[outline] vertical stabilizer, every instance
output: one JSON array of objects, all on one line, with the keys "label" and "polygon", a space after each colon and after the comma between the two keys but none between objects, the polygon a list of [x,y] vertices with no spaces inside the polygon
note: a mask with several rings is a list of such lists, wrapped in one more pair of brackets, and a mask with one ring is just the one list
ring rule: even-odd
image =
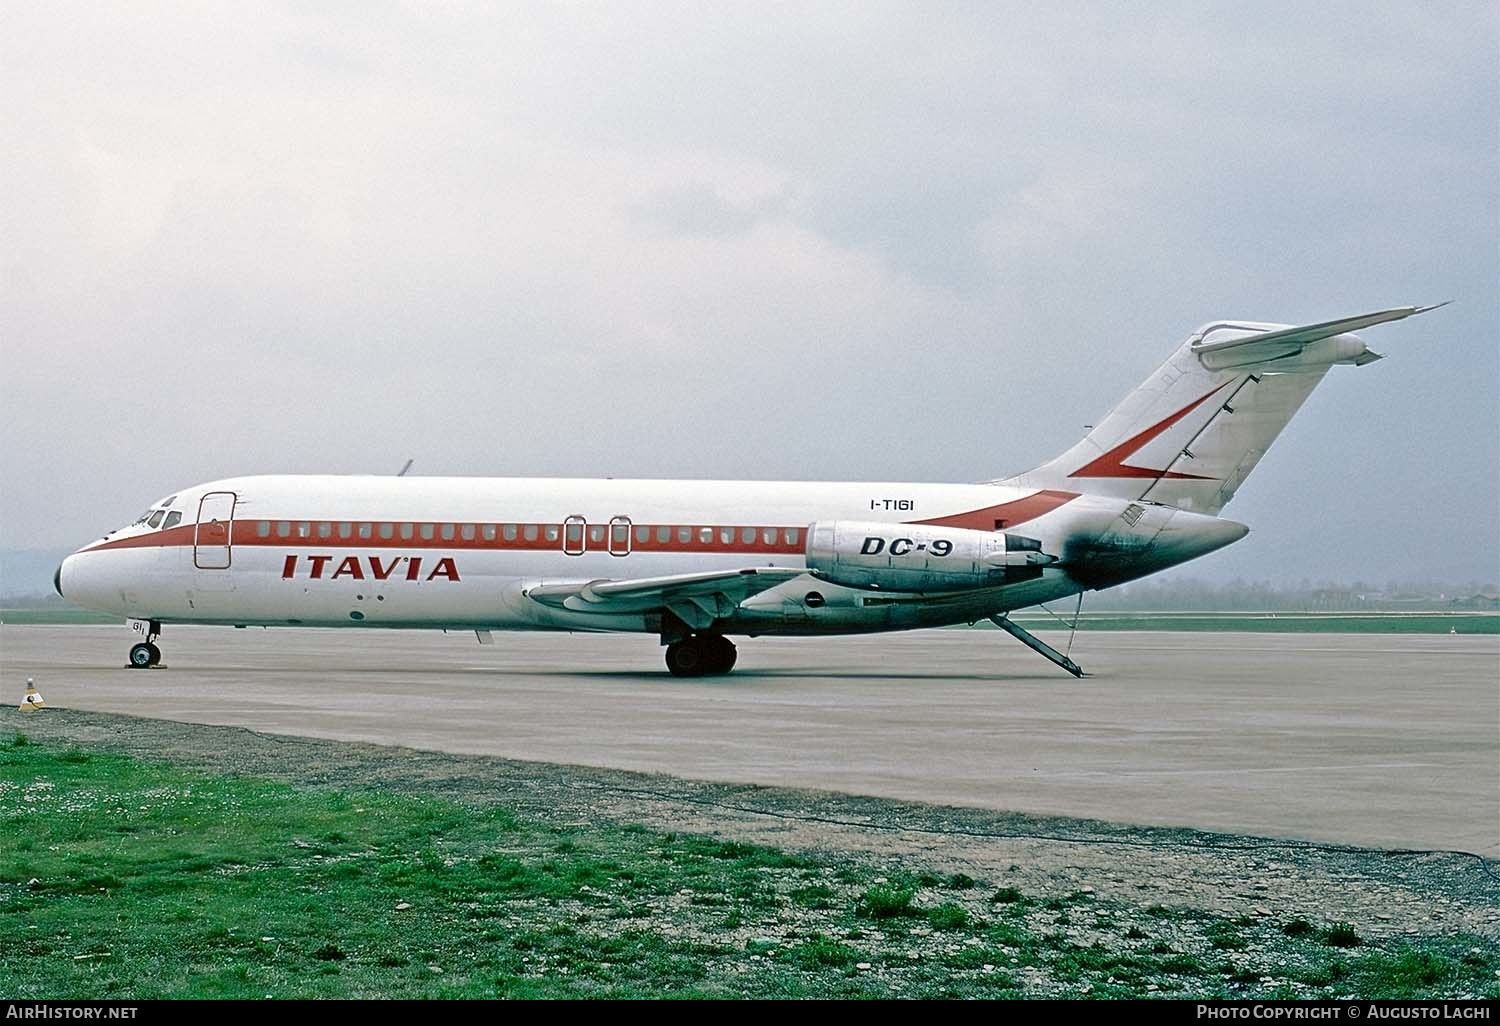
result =
[{"label": "vertical stabilizer", "polygon": [[1239,321],[1210,323],[1199,329],[1080,442],[1055,459],[1003,483],[1147,500],[1194,511],[1217,515],[1327,372],[1335,364],[1363,365],[1381,358],[1351,331],[1410,316],[1435,307],[1404,307],[1307,326],[1292,326]]}]

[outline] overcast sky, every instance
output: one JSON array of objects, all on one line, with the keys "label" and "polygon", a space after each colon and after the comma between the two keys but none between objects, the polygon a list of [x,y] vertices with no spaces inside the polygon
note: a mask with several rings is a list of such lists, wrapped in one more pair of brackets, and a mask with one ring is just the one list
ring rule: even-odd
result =
[{"label": "overcast sky", "polygon": [[249,472],[394,472],[411,456],[419,473],[973,481],[1022,470],[1064,449],[1203,321],[1226,317],[1305,323],[1392,306],[1454,300],[1452,307],[1364,334],[1389,359],[1365,368],[1336,368],[1225,512],[1253,526],[1249,538],[1191,568],[1207,578],[1495,581],[1500,553],[1500,33],[1494,4],[917,4],[211,4],[6,4],[0,18],[0,418],[0,547],[41,548],[81,545],[182,485]]}]

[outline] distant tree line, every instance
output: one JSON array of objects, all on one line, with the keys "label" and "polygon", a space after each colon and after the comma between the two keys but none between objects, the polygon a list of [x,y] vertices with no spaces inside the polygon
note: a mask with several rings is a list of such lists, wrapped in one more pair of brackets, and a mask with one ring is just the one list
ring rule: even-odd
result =
[{"label": "distant tree line", "polygon": [[1097,611],[1123,610],[1160,611],[1377,611],[1465,609],[1477,611],[1500,610],[1500,589],[1493,583],[1389,582],[1381,586],[1362,581],[1347,583],[1304,580],[1295,585],[1236,579],[1225,583],[1187,578],[1148,579],[1085,595],[1084,608]]}]

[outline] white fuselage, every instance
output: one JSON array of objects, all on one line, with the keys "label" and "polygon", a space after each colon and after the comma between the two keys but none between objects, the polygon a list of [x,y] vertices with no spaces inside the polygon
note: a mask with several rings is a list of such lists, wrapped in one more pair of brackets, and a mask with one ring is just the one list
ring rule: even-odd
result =
[{"label": "white fuselage", "polygon": [[817,521],[858,521],[1014,532],[1037,540],[1059,563],[1020,583],[970,592],[924,594],[845,588],[805,573],[752,596],[721,616],[712,629],[723,634],[814,634],[894,630],[970,621],[1155,572],[1230,543],[1246,533],[1240,524],[1169,507],[1067,491],[997,485],[302,476],[258,476],[223,480],[188,488],[156,506],[163,514],[117,531],[69,556],[58,572],[58,591],[80,605],[143,621],[274,626],[657,631],[660,622],[643,612],[580,611],[537,602],[527,592],[545,585],[639,579],[767,567],[805,569],[809,526]]},{"label": "white fuselage", "polygon": [[651,632],[661,636],[670,672],[680,675],[728,673],[736,658],[729,635],[860,633],[972,622],[987,618],[1070,673],[1080,667],[1005,617],[1008,611],[1131,580],[1204,555],[1244,537],[1246,526],[1217,516],[1330,368],[1379,360],[1353,331],[1423,313],[1433,307],[1401,307],[1303,326],[1217,320],[1198,329],[1067,452],[1018,476],[985,484],[953,484],[281,476],[237,477],[188,488],[154,505],[140,520],[67,557],[55,578],[58,593],[81,605],[130,618],[145,640],[130,649],[131,666],[158,666],[162,652],[153,642],[163,623],[467,629],[479,631],[541,629]]}]

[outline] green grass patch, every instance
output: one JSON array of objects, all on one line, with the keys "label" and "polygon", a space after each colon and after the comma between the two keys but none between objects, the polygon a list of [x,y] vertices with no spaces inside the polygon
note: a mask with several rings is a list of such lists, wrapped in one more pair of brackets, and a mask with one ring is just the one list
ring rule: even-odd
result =
[{"label": "green grass patch", "polygon": [[820,935],[815,936],[789,949],[786,953],[788,961],[804,969],[815,969],[823,967],[841,968],[853,965],[861,959],[860,953],[848,945]]},{"label": "green grass patch", "polygon": [[858,907],[859,914],[867,918],[876,919],[890,919],[919,914],[913,905],[915,889],[887,884],[878,884],[866,890],[859,900]]},{"label": "green grass patch", "polygon": [[961,929],[969,925],[971,921],[971,916],[963,906],[952,902],[946,902],[935,907],[928,909],[926,914],[929,923],[934,929],[943,930],[954,930]]},{"label": "green grass patch", "polygon": [[1331,926],[1322,932],[1322,940],[1328,945],[1333,947],[1348,948],[1358,947],[1362,944],[1362,940],[1355,927],[1347,923],[1338,923]]},{"label": "green grass patch", "polygon": [[832,888],[825,884],[818,883],[795,888],[788,893],[790,900],[803,907],[811,909],[830,909],[835,907],[839,894]]},{"label": "green grass patch", "polygon": [[[464,805],[434,797],[344,791],[198,773],[98,751],[36,743],[18,734],[0,742],[0,993],[18,999],[264,998],[846,997],[1125,996],[1148,992],[1209,996],[1270,995],[1261,975],[1292,976],[1313,994],[1427,998],[1459,993],[1495,996],[1500,951],[1478,938],[1362,940],[1357,951],[1335,947],[1340,925],[1302,930],[1177,908],[1158,918],[1141,906],[1098,898],[1029,902],[1013,888],[850,856],[811,857],[740,842],[600,822],[559,825],[494,804]],[[1098,920],[1138,940],[1079,944],[1066,930],[1099,938]],[[915,899],[924,878],[945,898],[926,908]],[[1173,934],[1148,947],[1136,920]],[[1070,908],[1079,925],[1059,925]]]},{"label": "green grass patch", "polygon": [[999,904],[1011,904],[1024,903],[1026,899],[1022,893],[1015,887],[1008,886],[997,889],[990,898],[991,902]]},{"label": "green grass patch", "polygon": [[1249,947],[1250,941],[1241,931],[1236,924],[1229,922],[1218,922],[1211,925],[1205,932],[1205,936],[1212,948],[1223,951],[1238,951]]}]

